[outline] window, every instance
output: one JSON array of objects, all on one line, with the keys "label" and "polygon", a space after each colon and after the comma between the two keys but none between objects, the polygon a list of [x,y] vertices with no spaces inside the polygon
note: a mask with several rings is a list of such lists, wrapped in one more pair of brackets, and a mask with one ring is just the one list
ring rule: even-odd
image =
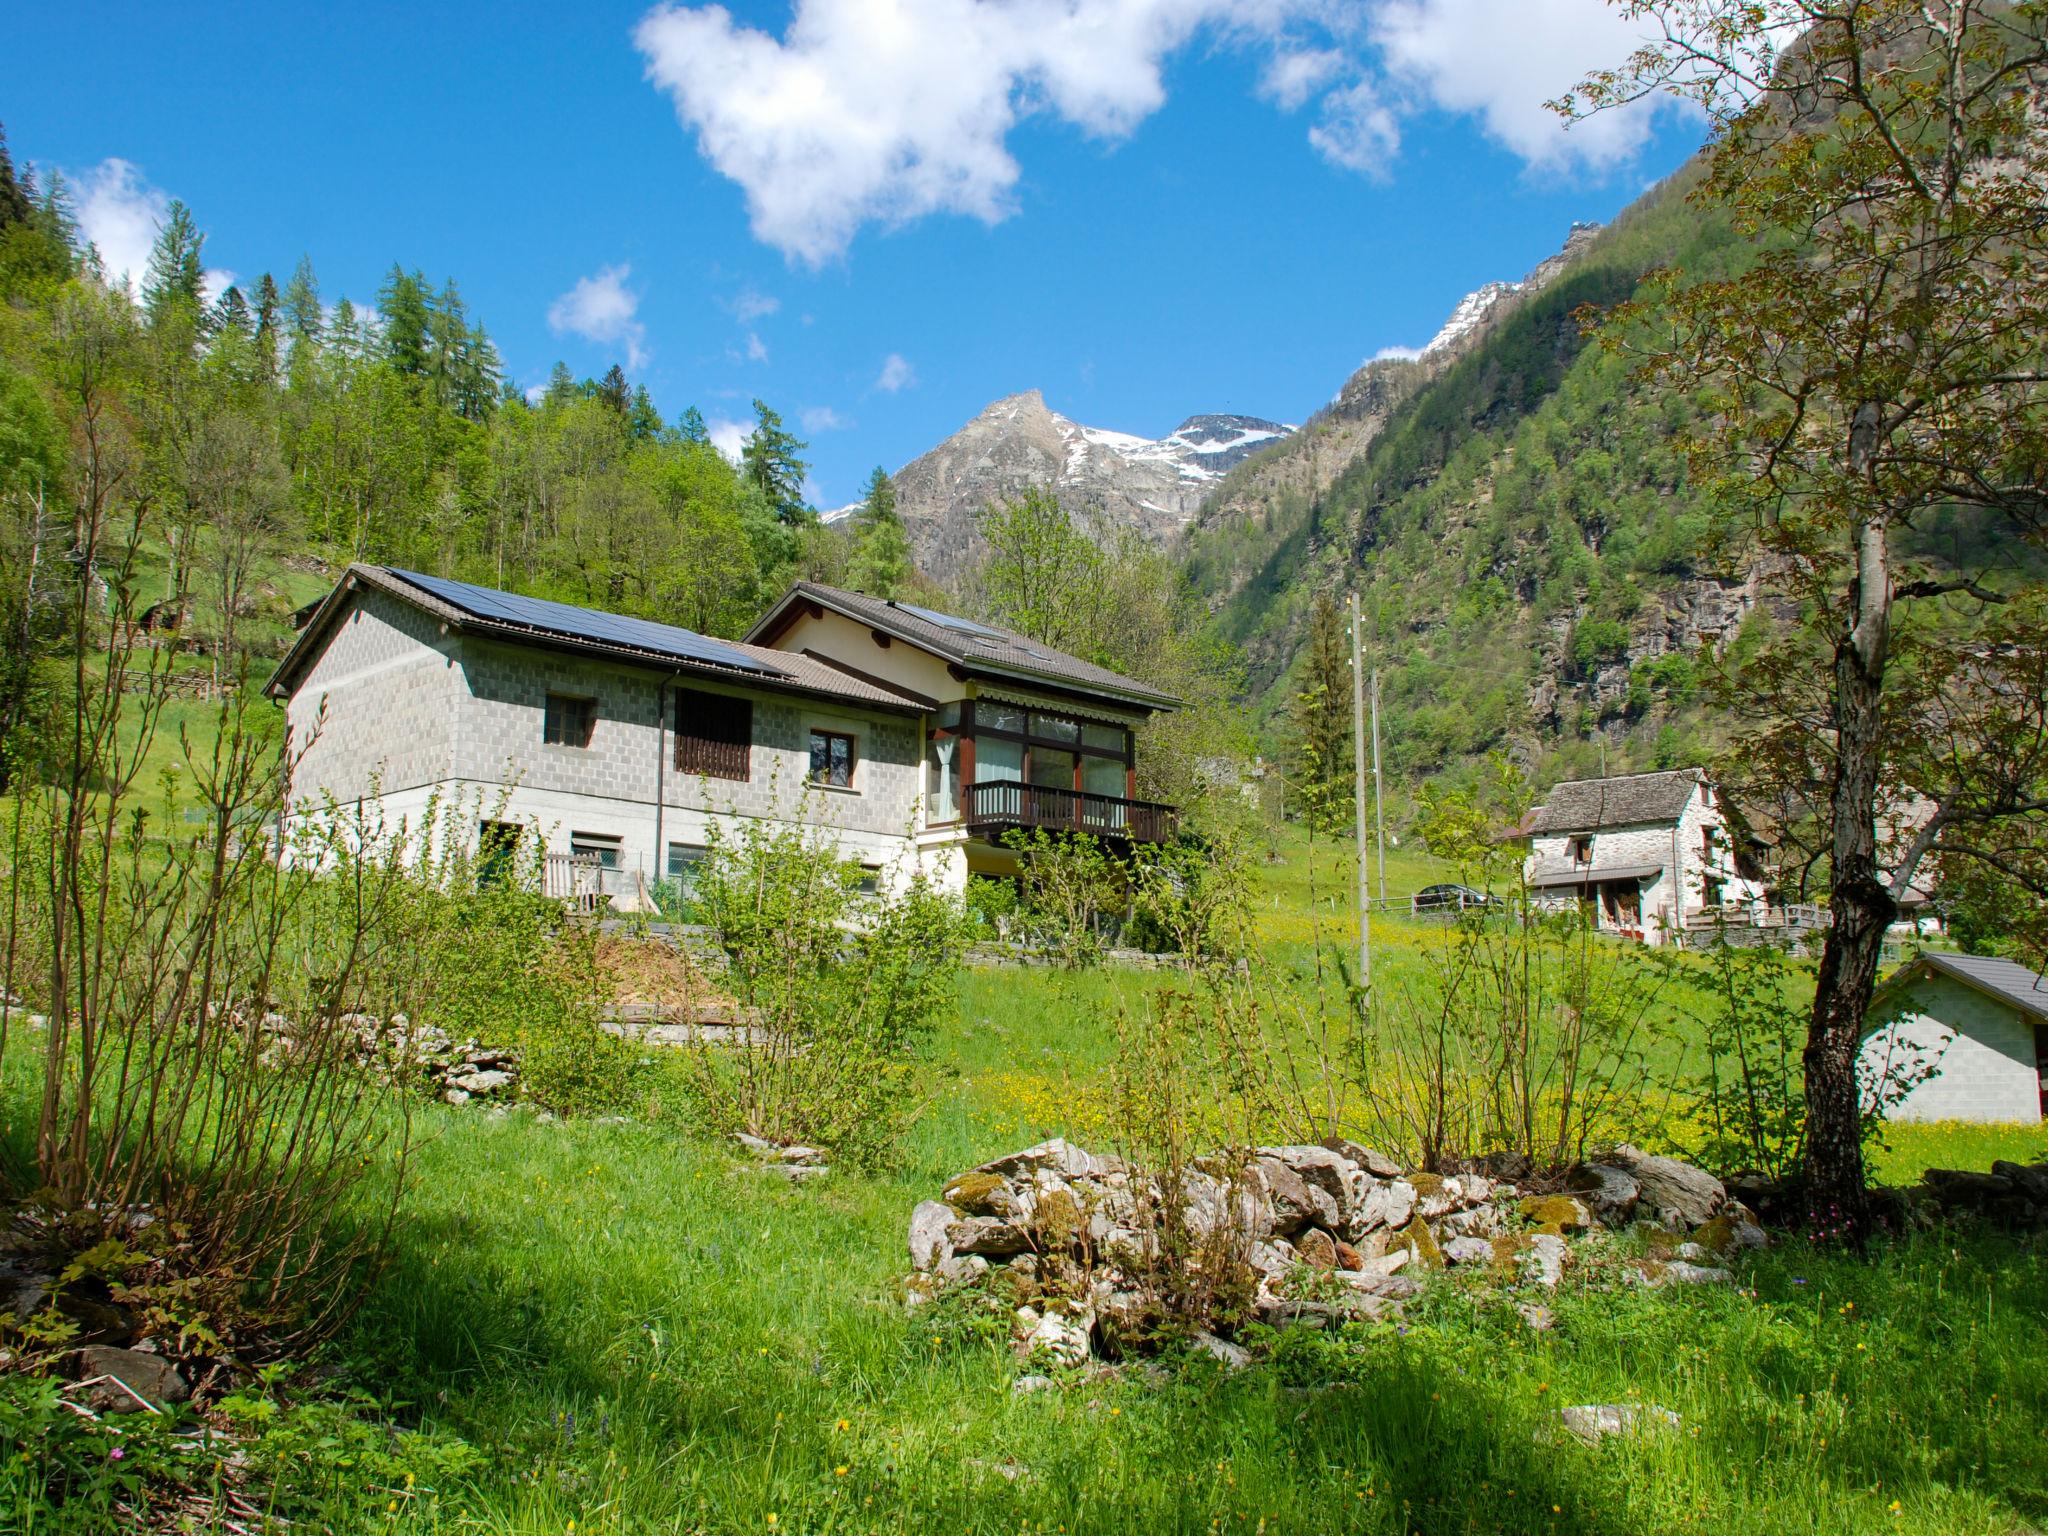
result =
[{"label": "window", "polygon": [[959,782],[960,738],[949,734],[934,734],[930,741],[929,786],[930,799],[929,818],[934,823],[951,822],[959,818]]},{"label": "window", "polygon": [[839,788],[852,788],[855,763],[855,738],[849,734],[813,729],[810,734],[810,781],[816,784]]},{"label": "window", "polygon": [[747,781],[751,776],[752,702],[748,699],[681,688],[674,693],[675,723],[675,767],[679,772],[704,777]]},{"label": "window", "polygon": [[1127,748],[1127,734],[1124,727],[1092,724],[1083,724],[1081,728],[1081,739],[1084,746],[1090,750],[1123,756]]},{"label": "window", "polygon": [[862,874],[856,886],[857,893],[864,895],[874,895],[879,893],[882,865],[865,863],[861,866]]},{"label": "window", "polygon": [[524,828],[517,824],[498,821],[482,821],[479,826],[476,874],[479,887],[501,886],[510,884],[516,874],[518,852]]},{"label": "window", "polygon": [[595,861],[603,869],[616,870],[620,867],[621,843],[619,838],[599,834],[571,833],[571,857]]},{"label": "window", "polygon": [[544,710],[544,743],[587,749],[591,741],[596,715],[596,701],[592,698],[552,693],[546,695]]},{"label": "window", "polygon": [[666,856],[666,877],[686,893],[692,892],[701,867],[709,855],[706,846],[683,843],[669,843]]},{"label": "window", "polygon": [[1581,866],[1590,864],[1592,860],[1592,838],[1588,836],[1572,836],[1567,843],[1567,856],[1573,863]]},{"label": "window", "polygon": [[1078,721],[1059,716],[1036,713],[1032,715],[1032,735],[1063,742],[1073,742],[1079,740],[1080,728]]}]

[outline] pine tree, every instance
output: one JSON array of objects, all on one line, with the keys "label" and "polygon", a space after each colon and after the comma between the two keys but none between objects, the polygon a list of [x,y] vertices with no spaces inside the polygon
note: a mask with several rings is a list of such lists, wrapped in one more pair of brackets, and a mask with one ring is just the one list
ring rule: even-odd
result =
[{"label": "pine tree", "polygon": [[640,384],[634,388],[627,413],[628,435],[635,442],[653,441],[661,437],[664,429],[660,416],[646,387]]},{"label": "pine tree", "polygon": [[467,328],[459,364],[454,409],[467,420],[480,421],[488,419],[498,402],[502,384],[502,362],[496,348],[481,325]]},{"label": "pine tree", "polygon": [[696,406],[692,405],[686,409],[678,420],[676,430],[678,438],[683,442],[701,445],[709,444],[708,428],[702,415]]},{"label": "pine tree", "polygon": [[293,343],[318,343],[325,329],[325,318],[314,269],[309,257],[302,256],[283,292],[282,302],[286,328]]},{"label": "pine tree", "polygon": [[253,310],[255,338],[260,376],[265,383],[274,382],[278,371],[278,337],[281,303],[279,291],[271,274],[265,271],[258,279]]},{"label": "pine tree", "polygon": [[6,140],[4,126],[0,126],[0,232],[14,224],[29,223],[36,213],[32,182],[26,184],[17,178]]},{"label": "pine tree", "polygon": [[902,595],[914,573],[910,544],[897,505],[894,484],[885,470],[877,466],[866,485],[863,503],[855,519],[854,534],[855,544],[846,579],[856,589],[873,596],[892,599]]},{"label": "pine tree", "polygon": [[742,472],[760,490],[781,523],[797,524],[809,521],[815,514],[803,499],[802,488],[808,464],[797,456],[808,446],[788,431],[779,415],[758,398],[753,403],[757,427],[742,449]]},{"label": "pine tree", "polygon": [[400,374],[419,379],[427,374],[430,356],[432,315],[421,274],[409,273],[395,263],[378,295],[378,307],[383,323],[383,348],[386,361]]},{"label": "pine tree", "polygon": [[1306,821],[1319,830],[1337,831],[1344,825],[1352,790],[1352,690],[1348,634],[1342,611],[1330,591],[1318,592],[1312,605],[1301,662],[1288,705],[1294,737],[1294,781],[1298,804]]},{"label": "pine tree", "polygon": [[152,328],[163,323],[175,313],[181,313],[196,325],[202,314],[204,273],[202,255],[205,238],[186,203],[173,198],[151,252],[143,292],[144,312]]},{"label": "pine tree", "polygon": [[208,330],[214,336],[230,336],[240,340],[253,337],[253,322],[250,309],[238,285],[229,284],[213,305]]},{"label": "pine tree", "polygon": [[559,407],[569,404],[577,398],[577,387],[573,376],[565,362],[558,360],[553,366],[544,395],[544,404],[550,407]]},{"label": "pine tree", "polygon": [[626,415],[630,400],[629,385],[620,366],[614,362],[597,382],[592,393],[594,398],[615,412],[623,419]]}]

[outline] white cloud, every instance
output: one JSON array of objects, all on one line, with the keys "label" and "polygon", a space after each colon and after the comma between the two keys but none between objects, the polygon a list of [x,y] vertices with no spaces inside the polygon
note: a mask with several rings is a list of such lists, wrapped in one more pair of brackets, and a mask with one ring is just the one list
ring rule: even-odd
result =
[{"label": "white cloud", "polygon": [[814,267],[841,254],[866,224],[901,224],[941,212],[996,222],[1013,213],[1021,171],[1008,140],[1024,117],[1049,116],[1107,142],[1126,137],[1166,102],[1165,63],[1196,42],[1266,53],[1258,93],[1287,112],[1320,102],[1308,141],[1332,165],[1377,174],[1400,148],[1402,118],[1431,110],[1476,117],[1489,135],[1537,168],[1612,167],[1643,143],[1652,106],[1597,118],[1568,135],[1544,106],[1595,67],[1625,60],[1641,31],[1606,0],[796,0],[782,35],[740,24],[723,4],[663,0],[643,16],[634,35],[648,79],[667,94],[705,161],[743,190],[757,238]]},{"label": "white cloud", "polygon": [[1544,103],[1564,94],[1595,68],[1620,64],[1645,38],[1644,26],[1604,0],[1382,0],[1369,25],[1391,90],[1406,94],[1412,103],[1478,117],[1488,135],[1536,168],[1561,169],[1574,164],[1600,170],[1624,160],[1644,143],[1654,111],[1673,103],[1646,103],[1586,120],[1570,129]]},{"label": "white cloud", "polygon": [[631,271],[629,263],[601,268],[594,276],[583,277],[551,304],[546,318],[555,335],[573,334],[600,344],[624,343],[628,367],[640,369],[647,360],[644,325],[637,319],[639,296],[625,286]]},{"label": "white cloud", "polygon": [[1347,55],[1336,49],[1302,48],[1277,52],[1262,74],[1260,92],[1284,111],[1296,111],[1326,85],[1348,71]]},{"label": "white cloud", "polygon": [[768,349],[757,332],[749,331],[746,336],[745,357],[750,362],[763,363],[767,361],[769,356]]},{"label": "white cloud", "polygon": [[800,415],[800,421],[805,431],[813,434],[845,429],[851,424],[829,405],[803,409]]},{"label": "white cloud", "polygon": [[750,286],[741,291],[729,306],[741,324],[750,324],[759,319],[775,314],[780,309],[780,300],[774,296],[765,294]]},{"label": "white cloud", "polygon": [[892,352],[884,360],[873,387],[882,392],[894,394],[914,385],[917,381],[916,373],[912,364],[899,353]]},{"label": "white cloud", "polygon": [[1368,361],[1397,360],[1414,360],[1423,356],[1424,348],[1415,346],[1397,345],[1391,345],[1380,348]]},{"label": "white cloud", "polygon": [[1324,159],[1344,169],[1369,174],[1380,173],[1398,152],[1402,132],[1396,114],[1382,102],[1372,82],[1361,79],[1327,97],[1320,120],[1308,133],[1309,142]]},{"label": "white cloud", "polygon": [[754,425],[722,417],[713,417],[707,421],[706,428],[710,441],[728,460],[736,464],[740,461],[743,448],[752,435]]},{"label": "white cloud", "polygon": [[842,252],[864,223],[900,223],[938,212],[961,213],[993,223],[1010,214],[1020,170],[1005,141],[1021,116],[1046,113],[1103,140],[1124,137],[1166,101],[1162,63],[1205,30],[1234,44],[1279,42],[1288,24],[1341,13],[1341,0],[799,0],[783,37],[739,25],[723,5],[659,4],[644,16],[635,34],[650,80],[667,92],[707,162],[744,189],[755,234],[794,258],[816,265]]},{"label": "white cloud", "polygon": [[[151,250],[169,210],[170,195],[145,180],[138,165],[116,156],[105,160],[75,181],[76,214],[81,233],[97,249],[108,281],[138,295],[146,278]],[[210,303],[235,280],[234,272],[214,267],[203,272],[202,286],[205,297]]]}]

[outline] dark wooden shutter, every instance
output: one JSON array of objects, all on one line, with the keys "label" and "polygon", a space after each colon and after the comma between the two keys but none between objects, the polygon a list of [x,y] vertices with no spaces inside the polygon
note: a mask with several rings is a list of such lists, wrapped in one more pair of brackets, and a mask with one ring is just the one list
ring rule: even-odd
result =
[{"label": "dark wooden shutter", "polygon": [[679,773],[743,781],[751,778],[752,702],[748,699],[679,688],[675,695],[675,766]]}]

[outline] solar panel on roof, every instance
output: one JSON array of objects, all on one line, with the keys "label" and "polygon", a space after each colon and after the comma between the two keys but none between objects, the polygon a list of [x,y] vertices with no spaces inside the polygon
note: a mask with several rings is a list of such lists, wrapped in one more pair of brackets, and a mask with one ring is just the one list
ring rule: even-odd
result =
[{"label": "solar panel on roof", "polygon": [[1009,638],[1000,631],[960,618],[902,602],[892,602],[891,606],[943,628],[972,635],[1000,641]]},{"label": "solar panel on roof", "polygon": [[570,638],[580,638],[762,675],[781,676],[786,674],[735,649],[679,627],[496,590],[469,583],[388,567],[389,573],[477,617],[498,620]]}]

